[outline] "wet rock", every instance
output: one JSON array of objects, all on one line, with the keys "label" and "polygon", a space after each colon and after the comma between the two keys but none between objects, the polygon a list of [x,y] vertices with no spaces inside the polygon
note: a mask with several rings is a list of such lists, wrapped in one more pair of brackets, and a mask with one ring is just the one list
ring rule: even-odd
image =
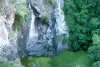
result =
[{"label": "wet rock", "polygon": [[[67,49],[68,49],[68,39],[69,35],[68,26],[67,26],[65,21],[64,20],[64,15],[62,9],[61,11],[61,6],[63,3],[64,2],[60,3],[62,1],[56,0],[54,4],[49,3],[49,1],[37,0],[31,0],[27,2],[29,3],[28,4],[30,12],[31,21],[29,23],[29,29],[28,27],[29,33],[27,39],[27,44],[26,49],[28,53],[28,55],[39,56],[43,55],[46,56],[52,56],[58,54]],[[47,6],[48,8],[45,7]]]}]

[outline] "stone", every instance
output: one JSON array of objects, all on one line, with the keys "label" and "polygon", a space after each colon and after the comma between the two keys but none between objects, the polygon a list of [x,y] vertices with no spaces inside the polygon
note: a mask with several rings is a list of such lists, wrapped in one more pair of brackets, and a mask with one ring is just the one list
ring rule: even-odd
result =
[{"label": "stone", "polygon": [[[11,8],[10,4],[11,6],[11,4],[9,0],[5,0],[5,1],[0,2],[2,5],[1,7],[0,5],[1,9],[0,9],[2,13],[1,15],[0,13],[0,57],[5,57],[9,60],[10,60],[14,61],[19,60],[17,46],[17,33],[12,30],[12,26],[14,22],[15,16],[15,12],[13,8]],[[7,10],[9,9],[3,9],[9,7],[11,9]]]},{"label": "stone", "polygon": [[[62,10],[61,11],[61,7],[63,3],[63,1],[61,2],[60,0],[56,0],[55,4],[52,5],[51,3],[41,0],[31,0],[28,2],[30,13],[31,21],[29,23],[29,29],[28,27],[29,33],[27,39],[26,51],[28,52],[28,55],[37,56],[42,56],[40,55],[44,56],[42,55],[47,56],[53,56],[62,52],[63,51],[68,49],[68,43],[69,31],[68,26],[67,26],[65,21],[64,20],[64,14]],[[48,23],[45,23],[45,21],[46,20],[42,21],[40,20],[43,19],[43,16],[47,16],[46,15],[50,16],[48,17],[48,21],[46,21]],[[66,41],[64,45],[63,42],[64,39],[67,39],[64,41]],[[46,6],[49,8],[44,7]],[[61,36],[62,38],[62,39],[60,38]]]},{"label": "stone", "polygon": [[56,0],[53,4],[48,0],[27,0],[27,5],[29,9],[30,13],[29,14],[28,21],[24,21],[28,23],[22,23],[21,28],[20,30],[13,29],[17,27],[15,25],[14,27],[16,16],[15,11],[13,7],[11,7],[11,0],[2,0],[0,3],[0,12],[1,10],[0,17],[0,57],[5,57],[9,59],[10,60],[14,61],[19,60],[24,57],[31,55],[32,56],[54,56],[61,53],[62,51],[67,50],[68,50],[68,45],[69,29],[64,19],[64,14],[61,8],[62,6],[63,8],[63,0]]}]

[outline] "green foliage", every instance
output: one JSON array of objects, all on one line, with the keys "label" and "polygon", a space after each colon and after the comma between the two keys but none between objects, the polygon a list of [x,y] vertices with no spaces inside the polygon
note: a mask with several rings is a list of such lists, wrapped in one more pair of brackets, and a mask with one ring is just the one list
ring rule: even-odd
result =
[{"label": "green foliage", "polygon": [[69,51],[66,51],[64,52],[59,55],[52,58],[51,57],[50,65],[51,63],[51,67],[76,67],[74,66],[79,67],[84,67],[82,66],[86,67],[90,67],[92,65],[93,61],[89,58],[87,53],[83,51],[79,51],[74,53]]},{"label": "green foliage", "polygon": [[92,44],[94,44],[88,48],[88,52],[90,57],[91,58],[96,61],[93,65],[92,67],[100,67],[100,35],[96,34],[94,34],[92,38],[93,42]]},{"label": "green foliage", "polygon": [[[10,2],[9,0],[9,5],[3,5],[2,3],[2,7],[0,9],[0,15],[4,15],[8,13],[10,13],[10,11],[14,10],[15,12],[16,15],[15,14],[15,21],[13,22],[15,22],[17,27],[15,28],[20,29],[21,24],[27,20],[28,12],[29,12],[27,6],[26,7],[27,3],[26,5],[26,0],[11,0]],[[18,14],[20,19],[16,20],[16,16],[17,15],[18,16]],[[17,17],[17,18],[18,18],[19,17]]]},{"label": "green foliage", "polygon": [[97,45],[94,45],[88,48],[88,52],[90,55],[89,56],[94,60],[100,60],[100,45],[96,46]]},{"label": "green foliage", "polygon": [[49,0],[49,3],[54,4],[56,1],[57,0]]},{"label": "green foliage", "polygon": [[45,15],[41,17],[41,21],[46,22],[49,20],[49,16],[47,15]]},{"label": "green foliage", "polygon": [[56,0],[44,0],[47,2],[53,5],[55,4]]},{"label": "green foliage", "polygon": [[92,67],[100,67],[100,61],[98,61],[94,63]]},{"label": "green foliage", "polygon": [[100,35],[94,34],[92,38],[94,46],[95,45],[100,45]]},{"label": "green foliage", "polygon": [[100,35],[94,34],[92,38],[93,40],[93,46],[91,46],[88,48],[88,52],[90,55],[89,56],[94,60],[100,60]]},{"label": "green foliage", "polygon": [[90,23],[92,27],[97,28],[100,23],[100,21],[96,18],[92,18],[94,19],[91,19]]},{"label": "green foliage", "polygon": [[[12,2],[13,5],[12,5],[15,9],[15,14],[16,12],[15,18],[15,22],[17,25],[17,29],[20,29],[21,24],[27,20],[28,12],[29,12],[27,7],[26,4],[26,0],[13,0],[13,4]],[[16,18],[16,16],[17,16],[17,17]],[[17,20],[16,21],[16,19],[17,19]]]},{"label": "green foliage", "polygon": [[29,67],[31,67],[33,65],[36,67],[51,67],[50,64],[47,63],[51,60],[49,57],[29,57],[29,61],[30,61]]},{"label": "green foliage", "polygon": [[62,44],[65,45],[68,41],[68,37],[63,35],[59,35],[58,38],[59,41],[62,41]]},{"label": "green foliage", "polygon": [[100,34],[100,22],[99,18],[100,20],[100,14],[99,16],[100,12],[100,7],[99,9],[100,3],[99,5],[100,0],[65,0],[64,4],[64,8],[63,9],[65,14],[65,18],[67,22],[67,25],[69,25],[70,33],[69,31],[70,35],[69,38],[70,40],[69,45],[71,50],[75,50],[74,51],[82,49],[87,50],[88,48],[92,43],[92,38],[93,34]]},{"label": "green foliage", "polygon": [[0,67],[23,67],[23,66],[19,64],[12,61],[9,61],[5,58],[0,58]]},{"label": "green foliage", "polygon": [[16,13],[22,16],[23,18],[26,14],[27,16],[28,9],[26,5],[26,0],[13,0],[13,4],[12,2],[13,5],[12,5],[15,9]]}]

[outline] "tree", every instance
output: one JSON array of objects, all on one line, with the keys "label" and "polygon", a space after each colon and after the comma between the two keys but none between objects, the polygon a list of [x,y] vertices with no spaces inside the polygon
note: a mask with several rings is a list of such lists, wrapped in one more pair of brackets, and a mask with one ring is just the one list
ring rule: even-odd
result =
[{"label": "tree", "polygon": [[75,51],[77,50],[84,49],[82,50],[87,50],[90,45],[91,47],[92,43],[92,37],[94,33],[100,34],[100,19],[99,21],[100,15],[99,16],[100,12],[100,7],[99,9],[100,3],[99,5],[100,0],[65,0],[64,4],[64,8],[63,8],[65,15],[65,20],[66,20],[68,25],[69,25],[70,32],[68,33],[70,33],[69,42],[70,49]]}]

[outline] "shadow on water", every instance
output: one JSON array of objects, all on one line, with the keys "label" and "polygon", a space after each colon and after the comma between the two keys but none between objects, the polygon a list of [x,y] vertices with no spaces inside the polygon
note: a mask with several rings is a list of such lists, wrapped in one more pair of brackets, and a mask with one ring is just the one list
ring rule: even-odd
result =
[{"label": "shadow on water", "polygon": [[30,67],[28,66],[29,64],[28,57],[24,57],[26,58],[21,59],[21,64],[25,66],[26,67]]}]

